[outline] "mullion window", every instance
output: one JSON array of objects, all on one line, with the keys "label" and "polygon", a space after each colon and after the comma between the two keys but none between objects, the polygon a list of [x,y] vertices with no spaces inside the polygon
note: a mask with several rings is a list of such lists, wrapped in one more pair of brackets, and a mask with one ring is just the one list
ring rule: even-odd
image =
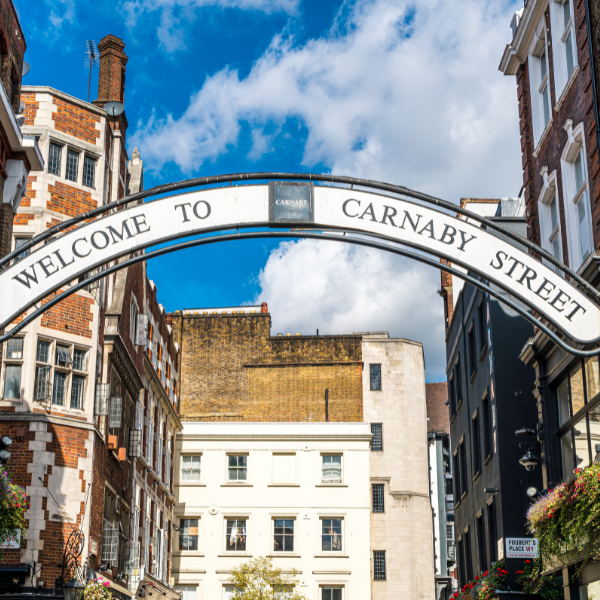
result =
[{"label": "mullion window", "polygon": [[246,532],[246,519],[227,519],[226,524],[226,551],[246,551],[246,546],[247,535]]},{"label": "mullion window", "polygon": [[343,547],[342,542],[342,519],[338,518],[330,518],[326,519],[322,519],[322,552],[341,552]]},{"label": "mullion window", "polygon": [[65,402],[66,398],[68,373],[60,371],[55,371],[54,376],[53,388],[52,393],[52,403],[59,406],[65,406]]},{"label": "mullion window", "polygon": [[228,455],[228,481],[247,481],[247,455]]},{"label": "mullion window", "polygon": [[294,552],[294,519],[274,519],[274,551],[279,552]]},{"label": "mullion window", "polygon": [[372,509],[374,513],[384,513],[384,484],[372,484],[372,499],[373,507]]},{"label": "mullion window", "polygon": [[374,580],[379,581],[386,581],[386,568],[385,551],[374,551]]},{"label": "mullion window", "polygon": [[61,162],[62,146],[58,145],[59,144],[50,143],[48,163],[48,172],[55,175],[60,176],[61,172]]},{"label": "mullion window", "polygon": [[96,161],[91,157],[87,155],[84,155],[83,176],[83,186],[94,188],[95,171],[95,167]]},{"label": "mullion window", "polygon": [[78,167],[79,153],[70,149],[67,150],[66,173],[65,178],[70,181],[77,182],[78,172]]}]

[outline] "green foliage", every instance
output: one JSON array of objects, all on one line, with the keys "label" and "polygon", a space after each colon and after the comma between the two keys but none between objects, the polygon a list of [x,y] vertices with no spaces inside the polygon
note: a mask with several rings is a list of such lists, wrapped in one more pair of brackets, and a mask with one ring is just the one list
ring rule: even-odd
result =
[{"label": "green foliage", "polygon": [[578,561],[577,574],[589,559],[596,560],[600,558],[600,546],[597,542],[600,531],[600,464],[594,464],[584,469],[576,469],[574,475],[555,488],[550,490],[530,507],[527,516],[529,530],[539,540],[540,562],[540,570],[555,557],[559,557],[563,560],[573,559]]},{"label": "green foliage", "polygon": [[541,562],[539,559],[534,561],[526,560],[524,570],[520,571],[516,571],[516,579],[523,590],[524,594],[537,594],[546,600],[564,600],[564,595],[563,580],[560,574],[549,575],[545,576],[541,574]]},{"label": "green foliage", "polygon": [[[5,543],[18,529],[22,532],[25,528],[25,521],[24,517],[25,513],[29,508],[29,501],[24,489],[13,483],[8,472],[0,465],[0,544]],[[0,547],[0,558],[2,554],[2,550]]]},{"label": "green foliage", "polygon": [[502,564],[497,562],[492,567],[489,571],[484,572],[481,576],[477,576],[473,581],[467,583],[462,589],[451,596],[451,600],[490,600],[495,596],[495,592],[499,586],[505,584],[508,578],[508,572],[504,569]]},{"label": "green foliage", "polygon": [[100,577],[88,582],[84,591],[84,600],[113,600],[113,597],[110,591],[110,584],[108,580],[104,580]]},{"label": "green foliage", "polygon": [[260,557],[250,560],[233,569],[232,575],[229,581],[234,587],[232,600],[306,600],[306,597],[295,590],[297,571],[293,570],[290,574],[283,575],[280,569],[274,567],[270,558],[266,557]]}]

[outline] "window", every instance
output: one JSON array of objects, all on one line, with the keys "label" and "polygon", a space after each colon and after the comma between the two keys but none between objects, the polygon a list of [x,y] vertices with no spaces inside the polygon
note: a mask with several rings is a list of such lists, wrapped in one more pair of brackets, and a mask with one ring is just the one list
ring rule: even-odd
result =
[{"label": "window", "polygon": [[463,439],[459,444],[459,456],[461,467],[461,474],[462,478],[461,483],[461,489],[463,494],[468,492],[468,482],[467,478],[468,474],[467,469],[467,464],[466,451],[464,441]]},{"label": "window", "polygon": [[459,560],[458,568],[458,572],[459,588],[463,587],[467,581],[465,570],[464,549],[464,542],[462,538],[458,538],[458,562]]},{"label": "window", "polygon": [[460,501],[462,492],[461,489],[462,479],[460,459],[458,448],[458,446],[453,455],[454,463],[454,482],[455,488],[456,502]]},{"label": "window", "polygon": [[73,150],[69,149],[67,150],[66,173],[65,178],[70,181],[77,182],[78,170],[78,165],[79,153]]},{"label": "window", "polygon": [[200,473],[201,457],[200,455],[194,456],[188,456],[184,455],[182,458],[181,481],[200,481]]},{"label": "window", "polygon": [[197,586],[193,585],[179,585],[175,587],[181,594],[181,600],[196,600],[196,594]]},{"label": "window", "polygon": [[[19,250],[23,246],[30,241],[31,238],[27,237],[15,237],[15,250]],[[21,260],[30,254],[30,248],[22,252],[13,260],[13,264]]]},{"label": "window", "polygon": [[75,349],[73,355],[73,370],[84,371],[86,370],[86,351],[79,349]]},{"label": "window", "polygon": [[7,350],[6,359],[23,359],[23,338],[10,338],[7,343]]},{"label": "window", "polygon": [[54,375],[53,388],[52,403],[59,406],[64,406],[65,402],[67,385],[67,373],[56,371]]},{"label": "window", "polygon": [[375,581],[386,581],[386,572],[385,551],[373,551],[373,561],[374,567],[373,572]]},{"label": "window", "polygon": [[343,588],[339,587],[331,587],[321,587],[321,600],[342,600],[342,592]]},{"label": "window", "polygon": [[179,550],[192,551],[198,551],[198,519],[180,519],[179,544]]},{"label": "window", "polygon": [[384,484],[372,484],[372,509],[374,513],[384,513]]},{"label": "window", "polygon": [[546,29],[543,19],[537,32],[533,51],[529,58],[529,69],[531,89],[532,107],[532,116],[535,146],[538,144],[550,120],[550,100],[546,38],[545,34]]},{"label": "window", "polygon": [[22,365],[6,364],[5,369],[4,399],[10,400],[11,399],[20,399],[21,395],[21,373]]},{"label": "window", "polygon": [[473,322],[467,335],[468,354],[469,362],[470,376],[470,380],[472,381],[477,369],[476,357],[475,344],[475,326]]},{"label": "window", "polygon": [[370,367],[370,391],[382,391],[381,372],[381,364],[371,364]]},{"label": "window", "polygon": [[482,418],[483,440],[484,461],[491,456],[492,452],[491,439],[492,441],[491,420],[491,414],[490,407],[489,394],[487,390],[482,401]]},{"label": "window", "polygon": [[233,596],[234,590],[235,592],[235,587],[232,585],[226,585],[224,586],[223,587],[223,600],[230,600]]},{"label": "window", "polygon": [[455,384],[454,373],[450,372],[448,376],[448,401],[449,405],[450,417],[452,419],[456,412],[456,407]]},{"label": "window", "polygon": [[342,519],[338,518],[324,518],[322,521],[322,552],[341,552],[343,547],[342,542]]},{"label": "window", "polygon": [[579,358],[566,378],[556,387],[557,409],[560,428],[559,433],[562,458],[563,478],[569,477],[575,468],[588,466],[597,457],[595,453],[597,432],[597,424],[600,420],[600,409],[594,404],[600,392],[600,370],[597,356],[583,360]]},{"label": "window", "polygon": [[488,504],[487,511],[488,528],[489,538],[489,555],[490,565],[497,561],[497,551],[496,524],[495,507],[493,501]]},{"label": "window", "polygon": [[465,554],[465,558],[466,576],[468,581],[471,581],[473,578],[473,571],[472,556],[470,540],[470,534],[468,529],[464,534],[463,538],[464,540]]},{"label": "window", "polygon": [[371,431],[373,438],[371,444],[371,451],[383,451],[382,426],[382,424],[371,424]]},{"label": "window", "polygon": [[577,64],[577,52],[575,44],[575,31],[573,15],[572,0],[554,0],[550,5],[551,28],[552,32],[554,50],[553,55],[555,90],[556,98],[560,98]]},{"label": "window", "polygon": [[322,483],[342,483],[342,455],[322,455]]},{"label": "window", "polygon": [[[541,237],[542,247],[559,261],[562,262],[561,230],[558,203],[558,197],[556,193],[556,170],[548,176],[546,167],[543,167],[542,172],[544,180],[544,185],[538,200],[538,210],[540,218]],[[547,261],[547,266],[558,272],[557,267]]]},{"label": "window", "polygon": [[131,298],[130,317],[130,337],[131,341],[135,344],[137,339],[137,327],[139,311],[136,302]]},{"label": "window", "polygon": [[61,161],[62,147],[54,143],[50,143],[49,151],[48,166],[48,172],[55,175],[60,176],[61,172]]},{"label": "window", "polygon": [[274,543],[273,550],[276,552],[294,552],[294,519],[274,519]]},{"label": "window", "polygon": [[73,362],[69,351],[69,347],[57,345],[56,351],[55,364],[61,366],[65,367],[72,364]]},{"label": "window", "polygon": [[479,426],[478,415],[476,411],[472,419],[472,432],[473,454],[473,470],[476,476],[480,472],[481,468]]},{"label": "window", "polygon": [[589,198],[587,182],[586,157],[582,142],[580,150],[572,161],[563,161],[563,184],[565,192],[566,204],[565,208],[568,223],[570,259],[571,267],[577,271],[593,250],[593,242],[591,224]]},{"label": "window", "polygon": [[94,189],[95,168],[96,160],[91,157],[87,155],[84,155],[83,174],[83,185]]},{"label": "window", "polygon": [[71,408],[79,409],[79,410],[83,409],[83,402],[85,381],[85,377],[78,375],[73,375],[71,391]]},{"label": "window", "polygon": [[485,532],[483,520],[483,514],[481,513],[477,518],[477,527],[478,547],[479,569],[481,575],[486,569],[485,542]]},{"label": "window", "polygon": [[225,551],[246,551],[246,519],[226,519],[226,528]]},{"label": "window", "polygon": [[228,481],[233,482],[245,482],[247,479],[247,455],[228,455]]},{"label": "window", "polygon": [[454,375],[453,379],[455,383],[454,389],[456,405],[456,409],[459,409],[462,402],[462,388],[461,367],[460,354],[458,354],[456,360],[455,359]]},{"label": "window", "polygon": [[479,334],[479,339],[480,355],[482,354],[486,346],[486,321],[485,312],[486,306],[485,297],[483,294],[477,310],[478,314]]}]

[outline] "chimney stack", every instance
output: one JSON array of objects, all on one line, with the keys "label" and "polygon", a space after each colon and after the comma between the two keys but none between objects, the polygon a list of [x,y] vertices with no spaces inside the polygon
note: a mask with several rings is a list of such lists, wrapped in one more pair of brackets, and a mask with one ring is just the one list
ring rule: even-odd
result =
[{"label": "chimney stack", "polygon": [[100,56],[99,81],[98,88],[98,99],[92,103],[100,106],[113,101],[124,103],[125,81],[125,74],[128,58],[124,52],[125,44],[121,39],[113,35],[107,35],[102,39],[98,45]]}]

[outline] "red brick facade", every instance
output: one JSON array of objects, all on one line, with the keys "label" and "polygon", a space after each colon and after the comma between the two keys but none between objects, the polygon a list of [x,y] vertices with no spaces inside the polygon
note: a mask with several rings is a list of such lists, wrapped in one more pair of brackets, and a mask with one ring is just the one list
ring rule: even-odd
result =
[{"label": "red brick facade", "polygon": [[91,194],[76,187],[57,181],[55,185],[48,185],[48,189],[51,195],[51,199],[47,203],[47,209],[55,211],[69,217],[74,217],[93,209],[97,206],[96,202],[91,198]]},{"label": "red brick facade", "polygon": [[55,97],[52,102],[57,106],[57,111],[52,114],[52,118],[55,123],[56,130],[60,131],[93,144],[95,144],[100,135],[100,131],[95,125],[101,121],[100,116],[90,111]]},{"label": "red brick facade", "polygon": [[[93,299],[85,296],[74,294],[50,309],[42,315],[41,320],[42,327],[78,335],[87,338],[92,338],[92,333],[90,326],[93,320],[91,308],[94,303]],[[42,300],[42,304],[46,303],[50,299]]]}]

